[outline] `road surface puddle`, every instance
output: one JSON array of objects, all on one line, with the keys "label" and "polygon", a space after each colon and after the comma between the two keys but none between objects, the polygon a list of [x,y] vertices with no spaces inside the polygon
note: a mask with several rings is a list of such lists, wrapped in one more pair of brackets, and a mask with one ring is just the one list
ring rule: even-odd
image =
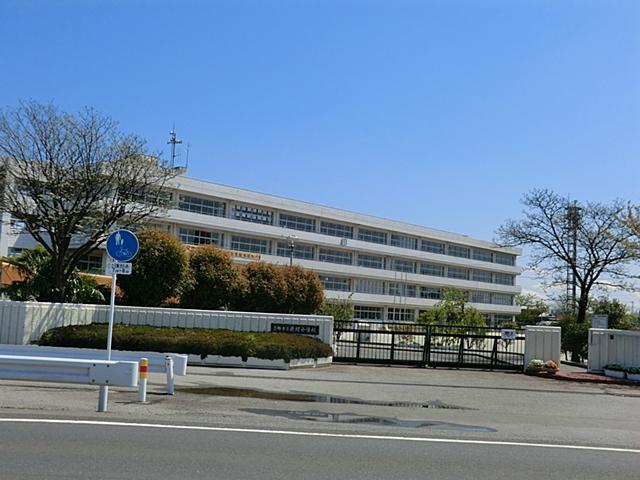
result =
[{"label": "road surface puddle", "polygon": [[181,392],[203,395],[214,396],[248,398],[254,398],[287,401],[308,402],[381,406],[411,408],[452,409],[459,409],[470,410],[469,408],[445,403],[439,400],[424,402],[384,401],[376,401],[330,395],[292,392],[278,392],[253,389],[249,389],[226,387],[193,387],[189,388],[180,388]]},{"label": "road surface puddle", "polygon": [[305,411],[286,411],[266,409],[242,409],[242,411],[249,413],[299,420],[311,421],[323,423],[364,424],[395,427],[414,428],[426,428],[472,432],[490,433],[498,431],[488,427],[460,424],[438,421],[416,420],[402,420],[397,418],[367,415],[363,415],[351,413],[339,413],[323,412],[315,410]]}]

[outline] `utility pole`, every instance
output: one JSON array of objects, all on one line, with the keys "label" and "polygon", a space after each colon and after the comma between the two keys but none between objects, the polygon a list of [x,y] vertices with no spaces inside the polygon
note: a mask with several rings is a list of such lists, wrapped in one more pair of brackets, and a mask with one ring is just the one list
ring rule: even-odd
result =
[{"label": "utility pole", "polygon": [[577,291],[577,284],[575,270],[577,259],[577,237],[581,219],[581,210],[576,201],[566,207],[566,246],[570,260],[567,265],[566,282],[566,291],[568,312],[575,313],[577,305],[576,301]]}]

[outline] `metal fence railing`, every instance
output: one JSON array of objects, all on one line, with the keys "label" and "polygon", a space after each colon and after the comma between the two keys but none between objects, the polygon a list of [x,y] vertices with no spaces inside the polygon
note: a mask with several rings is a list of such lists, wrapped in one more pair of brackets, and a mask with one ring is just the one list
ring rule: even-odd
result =
[{"label": "metal fence railing", "polygon": [[522,330],[500,329],[489,327],[474,327],[404,323],[370,323],[354,321],[335,327],[334,332],[334,342],[336,349],[335,362],[399,364],[422,366],[441,366],[502,369],[522,369],[524,361],[524,334]]}]

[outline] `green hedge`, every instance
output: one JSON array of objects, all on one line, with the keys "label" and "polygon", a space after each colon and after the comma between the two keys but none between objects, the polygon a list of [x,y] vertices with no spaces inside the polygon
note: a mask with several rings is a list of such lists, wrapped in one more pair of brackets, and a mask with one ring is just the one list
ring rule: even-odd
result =
[{"label": "green hedge", "polygon": [[[199,355],[203,358],[208,355],[238,356],[245,360],[249,357],[274,360],[281,359],[288,361],[300,358],[318,358],[332,356],[332,348],[316,339],[304,336],[282,333],[240,332],[225,330],[194,329],[120,325],[114,325],[112,347],[117,350],[166,352]],[[39,341],[39,345],[65,347],[106,349],[107,324],[91,324],[61,327],[52,329],[44,333]]]}]

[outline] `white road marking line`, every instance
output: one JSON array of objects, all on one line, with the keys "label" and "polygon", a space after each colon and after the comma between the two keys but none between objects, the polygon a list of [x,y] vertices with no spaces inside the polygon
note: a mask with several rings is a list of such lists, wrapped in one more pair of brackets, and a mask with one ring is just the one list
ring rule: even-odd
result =
[{"label": "white road marking line", "polygon": [[574,445],[552,444],[502,441],[478,440],[470,440],[439,438],[391,436],[312,432],[243,428],[219,427],[161,424],[103,421],[53,419],[23,418],[0,418],[0,423],[23,423],[104,426],[148,428],[202,431],[266,434],[271,435],[283,435],[355,439],[417,442],[428,443],[505,446],[539,448],[596,451],[640,454],[640,449],[636,449]]}]

